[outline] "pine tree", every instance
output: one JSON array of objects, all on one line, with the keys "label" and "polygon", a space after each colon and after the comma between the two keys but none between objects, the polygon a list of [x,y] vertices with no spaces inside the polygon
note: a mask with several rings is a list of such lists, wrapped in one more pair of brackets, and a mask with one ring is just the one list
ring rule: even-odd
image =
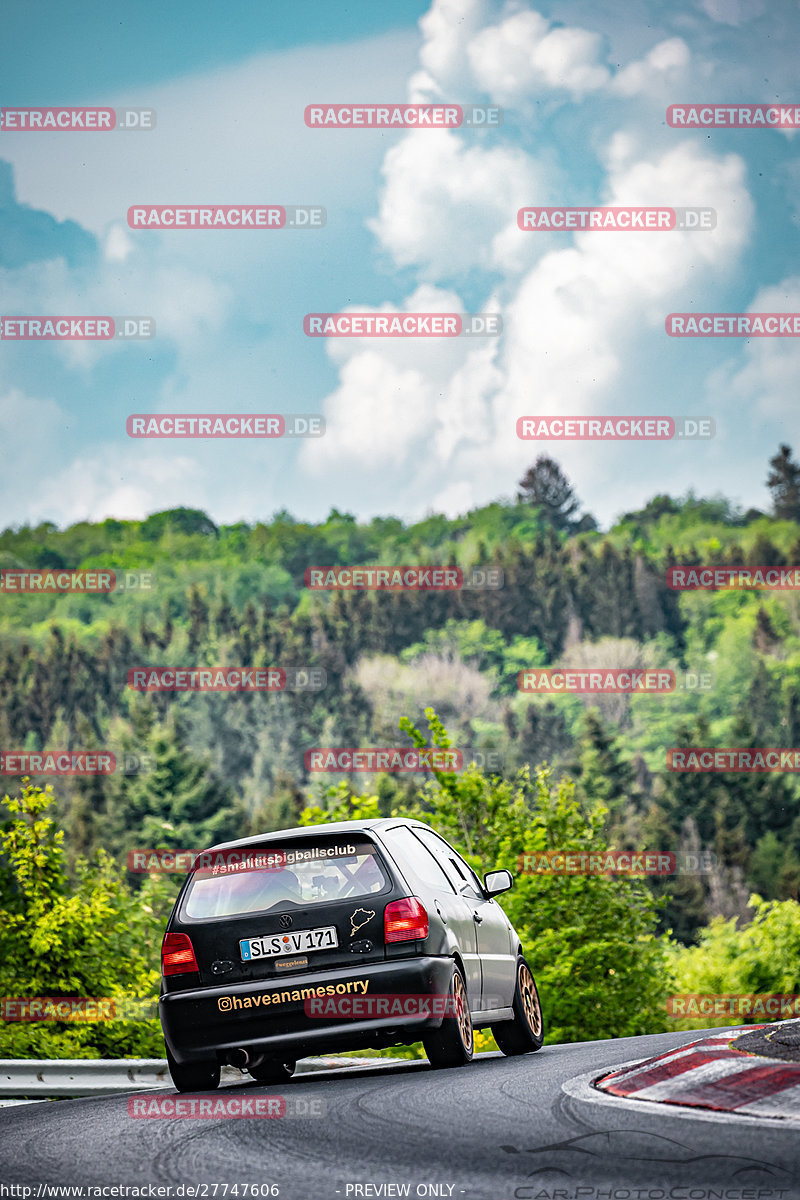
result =
[{"label": "pine tree", "polygon": [[576,522],[576,515],[580,506],[579,502],[568,479],[557,462],[546,455],[540,455],[522,478],[519,484],[518,500],[539,509],[542,519],[558,531],[568,531]]},{"label": "pine tree", "polygon": [[193,586],[190,593],[189,600],[190,627],[189,632],[189,650],[193,655],[208,635],[209,612],[208,606],[200,591],[197,586]]},{"label": "pine tree", "polygon": [[[782,553],[765,533],[759,532],[745,560],[747,566],[779,566],[784,564],[784,558]],[[741,561],[737,559],[731,561]]]},{"label": "pine tree", "polygon": [[632,765],[622,758],[618,749],[617,740],[607,732],[598,709],[589,708],[584,715],[581,736],[577,747],[578,761],[576,795],[585,803],[601,803],[609,812],[612,821],[621,818],[634,801],[634,780]]},{"label": "pine tree", "polygon": [[243,835],[246,818],[240,807],[234,800],[230,789],[212,774],[207,763],[200,761],[186,747],[186,727],[176,709],[172,709],[165,723],[151,726],[144,743],[144,754],[152,760],[155,769],[127,776],[122,774],[113,776],[104,812],[97,816],[95,824],[102,845],[122,860],[130,850],[158,847],[181,849],[201,848],[218,841]]},{"label": "pine tree", "polygon": [[518,744],[522,760],[535,768],[545,762],[551,765],[558,763],[571,750],[573,745],[563,712],[551,700],[541,704],[530,704],[525,711],[524,723],[520,732]]},{"label": "pine tree", "polygon": [[774,514],[778,519],[800,521],[800,466],[792,458],[791,448],[786,444],[781,444],[778,453],[771,459],[769,464],[771,469],[767,479],[767,485],[771,492]]}]

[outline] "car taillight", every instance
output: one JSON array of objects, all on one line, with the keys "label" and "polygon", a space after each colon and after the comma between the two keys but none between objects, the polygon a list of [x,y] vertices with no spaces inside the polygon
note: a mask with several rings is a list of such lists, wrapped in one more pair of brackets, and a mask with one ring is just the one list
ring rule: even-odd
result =
[{"label": "car taillight", "polygon": [[188,935],[181,933],[167,933],[164,938],[161,951],[163,976],[167,976],[199,971],[191,940]]},{"label": "car taillight", "polygon": [[385,941],[389,943],[421,939],[428,937],[429,924],[427,912],[420,900],[414,897],[393,901],[385,907],[384,919]]}]

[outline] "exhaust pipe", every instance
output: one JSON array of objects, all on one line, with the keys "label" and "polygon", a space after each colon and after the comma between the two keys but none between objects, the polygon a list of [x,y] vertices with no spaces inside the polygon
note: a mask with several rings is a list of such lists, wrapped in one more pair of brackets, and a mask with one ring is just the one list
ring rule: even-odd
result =
[{"label": "exhaust pipe", "polygon": [[264,1058],[264,1053],[254,1054],[250,1051],[244,1048],[239,1048],[229,1052],[228,1059],[231,1065],[245,1071],[252,1066],[258,1066]]}]

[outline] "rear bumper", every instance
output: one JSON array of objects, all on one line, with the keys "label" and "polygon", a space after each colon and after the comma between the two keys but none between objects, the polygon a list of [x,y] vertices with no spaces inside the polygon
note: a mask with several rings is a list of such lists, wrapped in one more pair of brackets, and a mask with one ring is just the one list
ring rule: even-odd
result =
[{"label": "rear bumper", "polygon": [[[441,1026],[442,1014],[418,1015],[420,1007],[403,1002],[403,997],[448,995],[454,960],[440,957],[417,957],[408,959],[331,970],[243,984],[198,988],[161,995],[158,1008],[166,1042],[176,1062],[182,1063],[217,1057],[224,1061],[230,1051],[244,1048],[252,1053],[291,1058],[339,1050],[364,1048],[419,1040],[426,1031]],[[333,1001],[349,1015],[331,1015]],[[368,1009],[388,1015],[359,1015]],[[369,997],[369,1004],[347,1003]],[[378,1000],[390,997],[383,1005]]]}]

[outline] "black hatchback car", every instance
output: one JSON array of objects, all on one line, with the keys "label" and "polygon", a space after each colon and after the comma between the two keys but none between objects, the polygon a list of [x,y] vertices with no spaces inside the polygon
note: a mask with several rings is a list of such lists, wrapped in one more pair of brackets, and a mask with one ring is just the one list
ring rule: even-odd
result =
[{"label": "black hatchback car", "polygon": [[283,830],[217,846],[195,860],[170,916],[162,947],[163,980],[159,1008],[172,1080],[180,1092],[216,1088],[222,1063],[239,1066],[261,1082],[278,1083],[291,1077],[297,1059],[313,1054],[399,1045],[421,1040],[433,1067],[454,1067],[472,1060],[474,1028],[490,1027],[500,1050],[511,1056],[541,1049],[544,1023],[535,982],[522,953],[520,938],[493,897],[514,885],[510,871],[490,871],[481,882],[461,856],[439,835],[420,821],[388,818]]}]

